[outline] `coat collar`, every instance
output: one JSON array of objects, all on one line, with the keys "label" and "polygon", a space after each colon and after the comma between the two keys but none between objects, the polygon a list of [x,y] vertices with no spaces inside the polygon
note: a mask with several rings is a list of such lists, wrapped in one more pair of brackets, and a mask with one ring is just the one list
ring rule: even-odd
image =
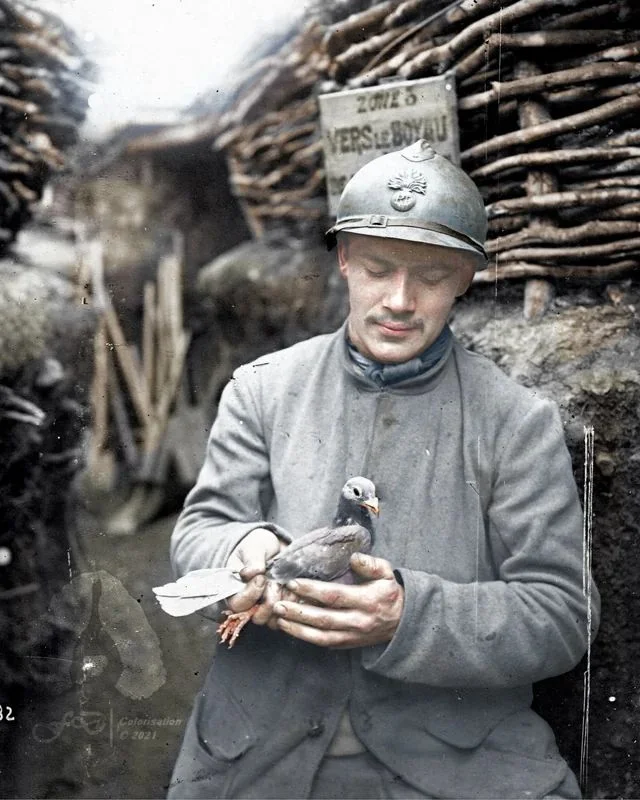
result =
[{"label": "coat collar", "polygon": [[453,334],[449,333],[441,344],[441,353],[439,359],[425,370],[405,379],[386,385],[381,386],[379,382],[368,376],[363,368],[354,359],[351,353],[347,334],[348,330],[347,320],[337,332],[341,349],[341,357],[343,365],[352,380],[366,391],[382,392],[380,391],[402,394],[410,394],[421,393],[433,389],[441,380],[448,368],[455,340]]}]

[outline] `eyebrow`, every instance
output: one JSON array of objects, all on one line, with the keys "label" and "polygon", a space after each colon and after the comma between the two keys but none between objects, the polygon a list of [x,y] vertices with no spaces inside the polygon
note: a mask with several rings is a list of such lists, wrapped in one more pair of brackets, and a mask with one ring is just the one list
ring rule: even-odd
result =
[{"label": "eyebrow", "polygon": [[363,256],[364,260],[375,263],[376,265],[388,268],[396,268],[398,265],[397,261],[389,260],[379,256],[375,255],[366,254]]},{"label": "eyebrow", "polygon": [[[447,274],[455,270],[455,267],[439,263],[435,264],[425,264],[423,261],[418,263],[408,265],[408,268],[417,271],[426,271],[437,272]],[[374,263],[378,266],[385,268],[395,269],[402,265],[397,260],[390,260],[377,255],[364,254],[362,259]]]}]

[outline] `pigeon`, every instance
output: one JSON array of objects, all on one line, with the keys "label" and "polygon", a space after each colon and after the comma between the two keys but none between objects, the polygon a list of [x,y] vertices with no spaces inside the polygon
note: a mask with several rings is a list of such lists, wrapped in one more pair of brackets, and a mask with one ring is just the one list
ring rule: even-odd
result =
[{"label": "pigeon", "polygon": [[[358,476],[348,480],[341,489],[337,510],[330,525],[314,529],[295,540],[266,564],[266,577],[283,586],[295,578],[308,578],[318,580],[351,583],[355,580],[350,568],[350,556],[357,552],[369,553],[373,545],[374,533],[372,514],[378,516],[379,502],[373,482],[366,478]],[[174,583],[152,589],[165,612],[176,616],[185,615],[237,593],[245,586],[240,576],[227,568],[198,570],[187,574]],[[217,629],[222,641],[232,647],[241,631],[258,608],[257,604],[247,611],[235,613],[225,612],[227,616]]]}]

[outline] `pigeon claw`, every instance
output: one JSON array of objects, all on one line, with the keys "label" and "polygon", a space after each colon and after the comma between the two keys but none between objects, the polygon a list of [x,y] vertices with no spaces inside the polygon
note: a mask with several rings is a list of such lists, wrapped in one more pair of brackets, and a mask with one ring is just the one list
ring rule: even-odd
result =
[{"label": "pigeon claw", "polygon": [[225,610],[226,619],[218,625],[217,632],[220,637],[220,643],[228,643],[228,649],[232,648],[239,635],[242,630],[252,618],[259,606],[255,605],[246,611],[233,613]]}]

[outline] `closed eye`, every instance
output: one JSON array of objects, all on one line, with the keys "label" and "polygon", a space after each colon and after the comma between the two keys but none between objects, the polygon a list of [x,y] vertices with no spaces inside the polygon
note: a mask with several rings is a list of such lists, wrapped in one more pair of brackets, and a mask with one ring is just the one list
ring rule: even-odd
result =
[{"label": "closed eye", "polygon": [[384,277],[390,274],[390,270],[384,269],[385,268],[379,269],[374,269],[370,267],[364,267],[367,274],[373,277]]}]

